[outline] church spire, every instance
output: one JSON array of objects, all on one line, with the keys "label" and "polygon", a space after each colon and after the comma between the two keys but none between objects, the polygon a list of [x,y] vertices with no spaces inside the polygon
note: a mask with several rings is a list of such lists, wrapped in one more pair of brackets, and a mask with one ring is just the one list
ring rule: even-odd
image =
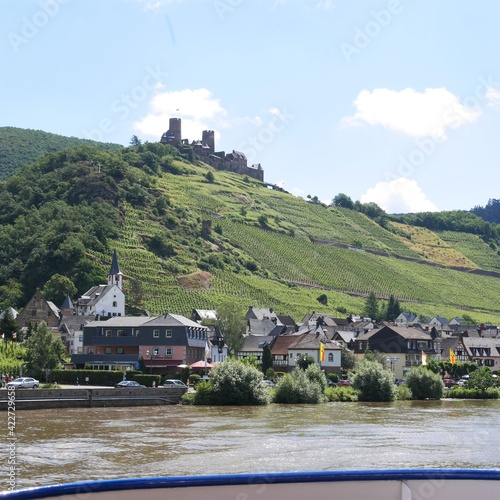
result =
[{"label": "church spire", "polygon": [[120,271],[118,261],[117,253],[115,248],[113,256],[111,267],[108,276],[108,285],[116,285],[121,291],[122,287],[122,283],[123,275]]}]

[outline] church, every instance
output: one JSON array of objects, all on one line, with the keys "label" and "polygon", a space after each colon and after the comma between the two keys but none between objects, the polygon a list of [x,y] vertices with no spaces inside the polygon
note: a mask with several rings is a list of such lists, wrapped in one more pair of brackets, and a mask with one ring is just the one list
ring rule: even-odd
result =
[{"label": "church", "polygon": [[92,315],[102,317],[125,316],[125,296],[123,290],[123,275],[120,271],[117,254],[115,249],[108,277],[108,281],[106,285],[98,285],[91,288],[78,299],[75,305],[76,314],[82,316],[88,316]]}]

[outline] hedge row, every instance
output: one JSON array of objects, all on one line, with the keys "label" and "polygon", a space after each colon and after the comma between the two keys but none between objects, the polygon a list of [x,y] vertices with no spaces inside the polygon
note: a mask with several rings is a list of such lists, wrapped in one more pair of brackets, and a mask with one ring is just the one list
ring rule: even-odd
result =
[{"label": "hedge row", "polygon": [[128,372],[104,370],[53,370],[49,376],[49,382],[58,382],[58,384],[90,385],[113,386],[122,380],[125,372],[127,380],[134,380],[150,388],[154,381],[157,387],[161,382],[161,375],[155,375],[143,374],[140,372]]},{"label": "hedge row", "polygon": [[487,390],[476,389],[472,389],[460,387],[456,387],[451,390],[447,391],[445,396],[446,398],[469,399],[498,399],[500,396],[500,390],[492,387],[485,389]]}]

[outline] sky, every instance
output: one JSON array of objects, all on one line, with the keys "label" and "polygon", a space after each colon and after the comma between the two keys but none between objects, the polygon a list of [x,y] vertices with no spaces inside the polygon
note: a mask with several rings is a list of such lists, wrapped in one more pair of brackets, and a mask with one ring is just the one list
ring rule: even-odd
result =
[{"label": "sky", "polygon": [[215,130],[216,151],[244,151],[250,164],[261,163],[266,180],[299,197],[316,196],[327,204],[340,192],[364,203],[375,202],[389,213],[470,209],[499,197],[500,125],[500,2],[496,0],[77,0],[0,0],[2,15],[0,19],[0,124],[128,145],[133,134],[143,141],[159,141],[172,117],[181,117],[183,138],[193,141],[201,138],[202,130]]}]

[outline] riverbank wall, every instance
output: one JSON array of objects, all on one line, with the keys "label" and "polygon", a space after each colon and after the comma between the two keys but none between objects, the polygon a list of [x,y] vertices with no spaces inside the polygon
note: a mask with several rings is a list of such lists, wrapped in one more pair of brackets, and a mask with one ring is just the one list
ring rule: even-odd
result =
[{"label": "riverbank wall", "polygon": [[182,388],[160,388],[146,388],[124,389],[120,388],[64,389],[41,389],[37,390],[23,389],[12,391],[4,390],[0,391],[0,411],[6,411],[9,407],[13,407],[17,410],[66,408],[101,407],[152,406],[178,404],[186,390]]}]

